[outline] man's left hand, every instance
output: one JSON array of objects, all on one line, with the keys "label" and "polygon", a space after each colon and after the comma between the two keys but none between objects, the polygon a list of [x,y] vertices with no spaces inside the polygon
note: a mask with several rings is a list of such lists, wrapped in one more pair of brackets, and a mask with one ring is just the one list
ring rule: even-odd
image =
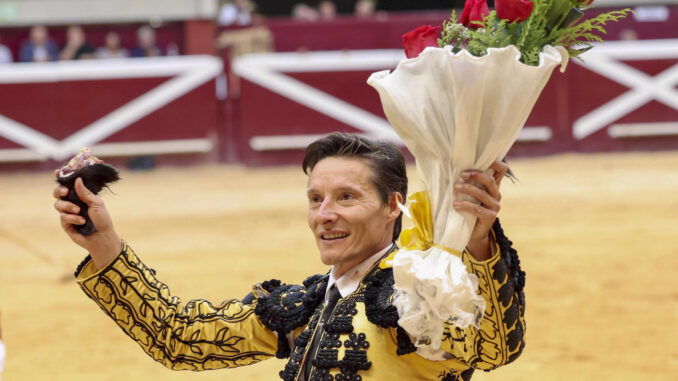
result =
[{"label": "man's left hand", "polygon": [[500,183],[508,170],[508,166],[500,161],[495,161],[486,172],[475,170],[467,170],[462,172],[460,181],[455,184],[454,190],[455,194],[464,194],[474,198],[477,202],[470,201],[462,201],[456,196],[453,205],[456,210],[470,213],[478,218],[466,248],[476,260],[482,261],[492,258],[490,231],[500,209],[501,194],[499,190]]}]

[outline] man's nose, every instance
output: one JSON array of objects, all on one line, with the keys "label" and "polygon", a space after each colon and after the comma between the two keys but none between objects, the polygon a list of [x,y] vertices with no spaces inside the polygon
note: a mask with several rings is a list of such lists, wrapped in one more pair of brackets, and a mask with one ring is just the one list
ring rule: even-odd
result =
[{"label": "man's nose", "polygon": [[323,223],[332,222],[336,219],[336,204],[329,199],[327,197],[322,203],[318,209],[316,216],[317,222],[323,224]]}]

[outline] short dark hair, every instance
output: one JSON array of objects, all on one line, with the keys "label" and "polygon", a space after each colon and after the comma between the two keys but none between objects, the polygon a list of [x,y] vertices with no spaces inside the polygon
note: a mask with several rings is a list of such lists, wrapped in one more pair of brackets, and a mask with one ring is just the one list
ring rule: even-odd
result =
[{"label": "short dark hair", "polygon": [[[308,175],[320,160],[330,157],[343,157],[367,159],[372,170],[372,176],[371,180],[377,190],[382,203],[386,206],[390,194],[394,192],[400,193],[404,203],[406,199],[408,184],[405,159],[403,154],[395,145],[385,142],[371,140],[355,134],[334,132],[315,141],[308,146],[302,165],[304,173]],[[402,213],[395,221],[393,236],[394,242],[398,237],[402,228]]]}]

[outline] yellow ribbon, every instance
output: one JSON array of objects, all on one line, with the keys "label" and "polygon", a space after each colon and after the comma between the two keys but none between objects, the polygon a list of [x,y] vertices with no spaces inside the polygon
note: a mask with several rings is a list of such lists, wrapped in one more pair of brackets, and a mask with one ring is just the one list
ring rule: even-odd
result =
[{"label": "yellow ribbon", "polygon": [[[434,231],[429,196],[427,191],[419,191],[408,196],[408,205],[400,208],[409,216],[415,225],[402,231],[399,237],[399,246],[403,249],[424,251],[432,247],[436,247],[454,255],[461,257],[462,253],[456,250],[438,245],[433,243]],[[395,251],[385,258],[380,263],[380,267],[384,269],[392,266],[392,261],[397,251]]]}]

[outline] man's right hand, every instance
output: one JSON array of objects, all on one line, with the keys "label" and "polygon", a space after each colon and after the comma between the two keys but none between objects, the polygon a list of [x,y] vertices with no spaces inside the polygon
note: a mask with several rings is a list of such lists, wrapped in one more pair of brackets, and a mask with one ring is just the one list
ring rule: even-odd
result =
[{"label": "man's right hand", "polygon": [[54,207],[60,214],[61,226],[68,236],[77,244],[89,252],[98,270],[110,263],[119,253],[122,245],[120,237],[115,232],[111,218],[102,199],[94,194],[84,186],[82,179],[78,178],[75,182],[75,190],[78,196],[88,207],[88,214],[97,231],[87,236],[78,233],[73,225],[81,225],[85,223],[85,219],[78,215],[79,207],[73,203],[60,199],[68,194],[68,188],[61,186],[57,186],[52,193],[55,199]]}]

